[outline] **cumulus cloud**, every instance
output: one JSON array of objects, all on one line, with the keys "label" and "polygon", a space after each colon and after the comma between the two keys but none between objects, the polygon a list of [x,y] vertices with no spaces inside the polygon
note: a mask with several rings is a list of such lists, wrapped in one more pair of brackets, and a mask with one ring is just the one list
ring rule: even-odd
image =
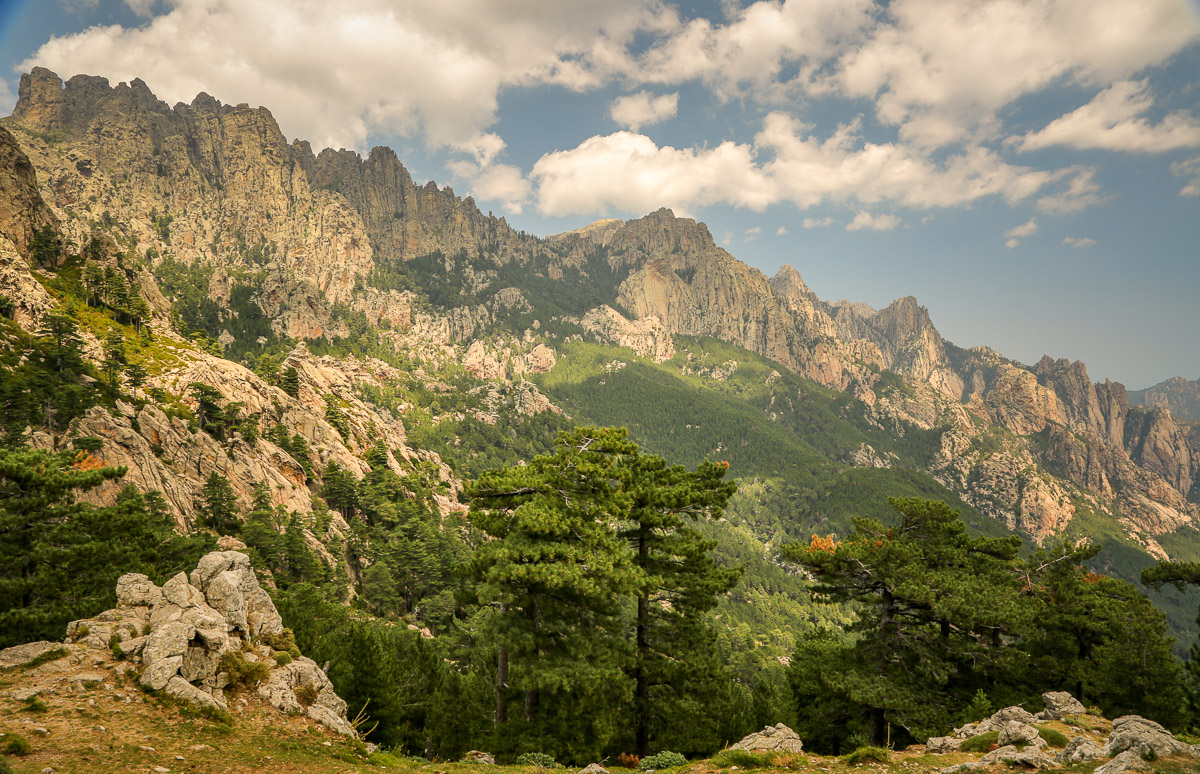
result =
[{"label": "cumulus cloud", "polygon": [[1018,246],[1021,239],[1031,236],[1038,232],[1039,228],[1036,218],[1033,218],[1025,223],[1014,227],[1004,232],[1006,239],[1005,246],[1010,249]]},{"label": "cumulus cloud", "polygon": [[834,219],[831,217],[827,217],[819,219],[809,217],[804,219],[802,223],[803,228],[808,229],[827,227],[834,223]]},{"label": "cumulus cloud", "polygon": [[900,218],[891,214],[874,215],[866,211],[859,211],[852,221],[846,225],[846,231],[870,230],[883,231],[892,230],[903,222]]},{"label": "cumulus cloud", "polygon": [[1087,248],[1095,245],[1096,241],[1093,239],[1085,237],[1078,238],[1074,237],[1065,237],[1059,246],[1069,246],[1073,248]]},{"label": "cumulus cloud", "polygon": [[776,236],[783,236],[788,234],[788,229],[783,226],[779,226],[776,231]]},{"label": "cumulus cloud", "polygon": [[755,240],[757,236],[761,234],[762,230],[761,226],[755,226],[745,230],[744,235],[744,241],[748,243]]},{"label": "cumulus cloud", "polygon": [[1053,187],[1073,173],[1075,177],[1065,190],[1046,194],[1040,202],[1045,210],[1071,211],[1101,200],[1099,189],[1087,172],[1074,169],[1046,171],[1011,165],[992,150],[976,146],[937,161],[917,149],[897,143],[871,143],[862,138],[858,120],[842,125],[827,138],[813,137],[810,126],[779,112],[768,115],[752,144],[726,142],[712,148],[660,147],[645,135],[623,132],[589,138],[575,148],[546,154],[536,162],[529,177],[538,183],[538,210],[548,216],[564,216],[616,211],[638,213],[664,205],[687,210],[720,203],[760,211],[773,204],[789,201],[804,210],[825,202],[871,205],[884,202],[923,209],[957,206],[993,196],[1014,204]]},{"label": "cumulus cloud", "polygon": [[841,55],[833,82],[846,94],[874,100],[878,119],[898,127],[903,140],[936,147],[970,138],[996,135],[999,128],[998,111],[1018,98],[1063,80],[1088,85],[1103,85],[1164,61],[1200,37],[1200,27],[1185,3],[1169,0],[969,0],[948,4],[938,0],[896,0],[888,5],[887,14],[863,44]]},{"label": "cumulus cloud", "polygon": [[1014,140],[1020,150],[1033,150],[1058,145],[1082,149],[1098,149],[1122,151],[1158,152],[1200,146],[1200,119],[1181,111],[1168,114],[1154,125],[1142,115],[1153,106],[1153,99],[1149,93],[1147,80],[1135,81],[1120,81],[1102,91],[1088,103],[1052,122],[1040,131],[1032,132]]},{"label": "cumulus cloud", "polygon": [[497,164],[482,166],[463,161],[449,163],[447,167],[455,175],[468,182],[473,196],[477,201],[487,202],[492,201],[500,203],[503,210],[510,214],[520,214],[531,191],[531,184],[517,167],[506,164]]},{"label": "cumulus cloud", "polygon": [[1065,171],[1071,175],[1065,189],[1037,199],[1036,204],[1038,208],[1045,212],[1056,215],[1076,213],[1093,206],[1097,206],[1107,202],[1112,198],[1101,193],[1101,187],[1095,179],[1095,170],[1091,168],[1076,168]]},{"label": "cumulus cloud", "polygon": [[[83,72],[126,81],[141,76],[167,102],[189,101],[202,90],[228,101],[270,106],[288,135],[310,139],[316,146],[366,148],[368,134],[382,131],[425,139],[432,147],[475,147],[495,121],[500,89],[506,86],[553,83],[576,89],[594,86],[616,51],[625,50],[638,30],[660,30],[675,17],[648,0],[615,0],[601,4],[583,0],[534,0],[511,2],[416,0],[399,4],[382,0],[262,0],[226,3],[207,0],[172,0],[163,13],[136,27],[98,26],[49,40],[18,68],[44,65],[66,76]],[[136,12],[152,12],[156,6],[147,0],[126,0]]]},{"label": "cumulus cloud", "polygon": [[6,81],[0,79],[0,114],[10,114],[15,106],[16,100],[15,96],[12,92],[10,87]]},{"label": "cumulus cloud", "polygon": [[1181,177],[1187,181],[1180,191],[1178,195],[1192,197],[1200,197],[1200,155],[1171,164],[1170,171],[1174,176]]},{"label": "cumulus cloud", "polygon": [[635,132],[644,126],[658,123],[677,115],[679,93],[655,96],[644,90],[635,94],[618,98],[613,103],[610,114],[614,121]]}]

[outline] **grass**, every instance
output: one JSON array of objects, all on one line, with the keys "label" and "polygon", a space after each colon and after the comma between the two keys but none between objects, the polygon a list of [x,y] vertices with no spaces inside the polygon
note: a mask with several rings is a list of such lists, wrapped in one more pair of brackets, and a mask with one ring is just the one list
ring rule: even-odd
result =
[{"label": "grass", "polygon": [[1065,748],[1069,741],[1068,737],[1064,734],[1052,728],[1045,726],[1036,726],[1040,736],[1051,748]]},{"label": "grass", "polygon": [[744,750],[725,749],[719,752],[711,759],[712,765],[722,768],[728,768],[735,766],[744,769],[756,769],[767,768],[772,765],[771,755],[764,753],[756,753]]},{"label": "grass", "polygon": [[992,747],[998,743],[999,731],[993,731],[975,736],[963,741],[959,749],[963,752],[982,753],[988,752]]},{"label": "grass", "polygon": [[888,749],[872,746],[865,746],[857,749],[845,757],[845,763],[852,766],[857,766],[867,762],[880,763],[888,763],[890,756]]}]

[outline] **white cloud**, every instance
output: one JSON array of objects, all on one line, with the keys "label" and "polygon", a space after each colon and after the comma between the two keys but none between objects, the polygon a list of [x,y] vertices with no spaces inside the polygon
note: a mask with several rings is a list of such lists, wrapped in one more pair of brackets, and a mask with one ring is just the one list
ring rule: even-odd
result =
[{"label": "white cloud", "polygon": [[939,0],[896,0],[888,6],[886,18],[874,28],[865,44],[851,49],[842,56],[833,83],[846,94],[875,100],[877,118],[899,128],[901,139],[932,147],[995,134],[999,130],[998,111],[1018,98],[1064,80],[1087,85],[1103,85],[1163,62],[1200,37],[1200,26],[1185,3],[1174,0],[965,0],[949,4]]},{"label": "white cloud", "polygon": [[1006,239],[1005,246],[1011,249],[1017,247],[1020,243],[1020,239],[1036,234],[1039,230],[1039,226],[1036,218],[1032,218],[1023,224],[1014,227],[1004,232]]},{"label": "white cloud", "polygon": [[146,18],[151,17],[159,4],[159,0],[124,0],[127,7],[137,15]]},{"label": "white cloud", "polygon": [[762,230],[761,226],[755,226],[745,230],[744,235],[744,241],[748,243],[755,240],[757,236],[761,234]]},{"label": "white cloud", "polygon": [[1142,114],[1154,105],[1146,80],[1138,81],[1120,81],[1102,91],[1088,103],[1052,122],[1040,131],[1029,133],[1020,138],[1011,138],[1021,150],[1033,150],[1058,145],[1082,149],[1099,149],[1121,151],[1157,152],[1200,146],[1200,119],[1181,111],[1168,114],[1153,126]]},{"label": "white cloud", "polygon": [[1101,187],[1095,180],[1095,170],[1090,168],[1077,168],[1065,171],[1073,173],[1065,190],[1038,198],[1035,203],[1039,209],[1051,214],[1069,214],[1079,212],[1090,207],[1100,205],[1109,201],[1111,197],[1101,194]]},{"label": "white cloud", "polygon": [[1073,248],[1087,248],[1095,245],[1096,241],[1093,239],[1085,237],[1080,238],[1072,237],[1065,237],[1059,246],[1069,246]]},{"label": "white cloud", "polygon": [[732,242],[733,234],[729,231],[725,231],[722,236],[720,243],[724,245],[729,246]]},{"label": "white cloud", "polygon": [[16,99],[7,81],[0,79],[0,114],[9,115],[15,106]]},{"label": "white cloud", "polygon": [[643,126],[659,123],[677,115],[679,93],[655,96],[644,90],[635,94],[618,98],[613,103],[610,114],[614,121],[635,132]]},{"label": "white cloud", "polygon": [[902,222],[900,218],[892,214],[874,215],[865,211],[859,211],[852,221],[846,225],[846,231],[868,230],[885,231],[892,230]]},{"label": "white cloud", "polygon": [[1169,169],[1174,176],[1183,177],[1186,181],[1184,186],[1180,191],[1178,195],[1192,197],[1200,197],[1200,155],[1187,159],[1172,163]]},{"label": "white cloud", "polygon": [[505,164],[497,164],[481,167],[466,161],[450,162],[447,166],[452,173],[468,182],[471,195],[478,201],[486,202],[491,201],[499,202],[503,210],[510,214],[520,214],[531,192],[531,184],[517,167]]},{"label": "white cloud", "polygon": [[776,231],[776,236],[783,236],[788,234],[788,229],[783,226],[779,226]]},{"label": "white cloud", "polygon": [[[46,65],[65,77],[82,72],[124,81],[143,76],[161,99],[188,102],[201,90],[227,101],[270,106],[287,135],[311,140],[315,146],[366,148],[369,133],[384,132],[424,138],[431,147],[475,146],[495,121],[500,90],[506,86],[555,83],[571,88],[588,88],[613,67],[609,60],[627,47],[638,30],[662,30],[675,17],[650,0],[615,0],[601,4],[584,0],[464,1],[418,0],[398,4],[387,0],[256,0],[252,2],[214,2],[210,0],[171,0],[162,14],[137,27],[99,26],[51,39],[18,68]],[[148,0],[128,2],[135,11],[153,10]]]},{"label": "white cloud", "polygon": [[813,218],[805,218],[802,223],[803,228],[808,229],[827,227],[834,223],[834,220],[831,216],[819,219]]},{"label": "white cloud", "polygon": [[755,164],[750,146],[726,142],[712,149],[678,149],[668,146],[659,147],[647,136],[626,132],[618,132],[610,135],[592,137],[573,149],[545,154],[534,164],[530,177],[538,182],[538,207],[543,214],[553,216],[590,214],[615,210],[634,213],[642,213],[663,206],[686,210],[710,204],[724,203],[760,211],[773,201],[769,181]]},{"label": "white cloud", "polygon": [[[725,142],[713,148],[660,147],[645,135],[623,132],[589,138],[575,148],[546,154],[536,162],[529,177],[538,183],[538,209],[547,216],[590,215],[614,211],[641,213],[663,205],[686,210],[720,203],[760,211],[772,204],[789,201],[803,210],[827,202],[871,205],[883,202],[923,209],[958,206],[996,195],[1011,203],[1022,201],[1075,174],[1068,190],[1050,193],[1039,200],[1046,210],[1072,211],[1102,200],[1088,172],[1075,169],[1044,171],[1011,165],[991,150],[975,146],[938,162],[914,148],[892,143],[876,144],[862,139],[857,121],[840,126],[829,138],[812,137],[810,127],[781,113],[771,113],[752,144]],[[758,163],[760,153],[770,161]]]}]

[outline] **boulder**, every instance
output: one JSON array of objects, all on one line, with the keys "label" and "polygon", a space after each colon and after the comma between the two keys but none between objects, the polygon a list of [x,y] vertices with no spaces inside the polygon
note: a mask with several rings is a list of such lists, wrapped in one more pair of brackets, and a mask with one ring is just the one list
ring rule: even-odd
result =
[{"label": "boulder", "polygon": [[165,692],[169,695],[184,700],[202,707],[209,707],[220,710],[227,710],[227,703],[195,686],[184,678],[179,676],[173,676],[165,686]]},{"label": "boulder", "polygon": [[1143,772],[1152,770],[1150,766],[1135,750],[1128,750],[1119,754],[1111,760],[1095,769],[1093,774],[1120,774],[1131,771]]},{"label": "boulder", "polygon": [[467,763],[472,763],[482,765],[495,765],[495,761],[494,756],[486,752],[475,750],[470,750],[462,757],[462,762]]},{"label": "boulder", "polygon": [[1086,714],[1086,708],[1068,692],[1059,691],[1043,693],[1042,698],[1046,708],[1038,715],[1039,719],[1048,720],[1057,720],[1071,715]]},{"label": "boulder", "polygon": [[993,750],[982,757],[980,762],[986,764],[1001,762],[1012,765],[1035,769],[1048,769],[1057,767],[1056,762],[1039,751],[1023,751],[1012,745],[1006,745]]},{"label": "boulder", "polygon": [[153,608],[162,598],[162,590],[151,581],[144,574],[131,573],[122,576],[118,579],[116,590],[118,608]]},{"label": "boulder", "polygon": [[197,589],[190,584],[186,573],[180,572],[165,583],[162,588],[162,598],[168,602],[180,608],[187,608],[197,606],[205,601],[204,595]]},{"label": "boulder", "polygon": [[974,761],[968,761],[957,764],[941,769],[939,774],[963,774],[969,772],[982,769],[987,765],[980,762]]},{"label": "boulder", "polygon": [[172,620],[153,629],[147,638],[142,654],[143,663],[149,666],[163,659],[183,655],[186,651],[196,631],[192,625]]},{"label": "boulder", "polygon": [[1006,722],[1000,730],[997,742],[999,746],[1013,745],[1019,747],[1030,745],[1041,747],[1044,743],[1039,734],[1038,729],[1031,725],[1015,720],[1011,720]]},{"label": "boulder", "polygon": [[40,641],[15,646],[0,650],[0,668],[10,668],[24,665],[49,653],[62,649],[65,656],[67,651],[61,642]]},{"label": "boulder", "polygon": [[153,690],[162,690],[178,673],[184,658],[180,655],[163,658],[148,665],[144,668],[139,681],[142,685]]},{"label": "boulder", "polygon": [[728,749],[742,750],[754,752],[772,752],[776,751],[798,753],[802,751],[802,742],[795,732],[780,722],[774,726],[767,726],[761,731],[748,735]]},{"label": "boulder", "polygon": [[579,774],[609,774],[608,770],[599,764],[597,763],[592,763],[581,770]]},{"label": "boulder", "polygon": [[347,705],[336,693],[326,674],[310,659],[302,657],[286,665],[272,670],[269,679],[259,687],[258,692],[261,697],[282,712],[289,714],[306,714],[335,731],[351,736],[356,734],[345,716]]},{"label": "boulder", "polygon": [[1064,749],[1060,751],[1056,757],[1061,763],[1080,763],[1090,761],[1102,756],[1102,749],[1088,738],[1081,736],[1076,736],[1070,740]]},{"label": "boulder", "polygon": [[927,751],[934,754],[944,754],[958,751],[961,745],[963,740],[953,736],[944,736],[942,737],[932,737],[927,740],[925,744]]},{"label": "boulder", "polygon": [[1136,715],[1130,715],[1114,719],[1112,731],[1103,749],[1104,756],[1115,756],[1126,751],[1131,751],[1140,756],[1153,753],[1156,757],[1163,758],[1173,755],[1184,755],[1192,757],[1200,757],[1194,747],[1178,740],[1159,724]]}]

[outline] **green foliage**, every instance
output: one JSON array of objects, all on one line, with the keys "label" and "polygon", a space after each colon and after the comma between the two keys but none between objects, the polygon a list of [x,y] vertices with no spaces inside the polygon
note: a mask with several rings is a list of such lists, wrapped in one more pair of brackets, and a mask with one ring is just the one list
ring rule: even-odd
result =
[{"label": "green foliage", "polygon": [[59,431],[90,408],[106,399],[100,385],[92,381],[94,372],[82,359],[82,338],[78,324],[70,315],[55,310],[43,314],[38,334],[32,336],[10,320],[0,319],[0,428],[14,445],[26,426],[45,427],[52,431]]},{"label": "green foliage", "polygon": [[0,749],[5,755],[22,756],[29,755],[32,751],[32,746],[27,739],[20,735],[9,731],[3,738],[3,744]]},{"label": "green foliage", "polygon": [[874,746],[862,746],[846,756],[843,761],[848,765],[856,766],[866,763],[887,763],[889,760],[889,752],[886,748]]},{"label": "green foliage", "polygon": [[745,750],[735,749],[724,749],[713,756],[710,763],[720,768],[729,768],[735,766],[742,769],[755,769],[768,768],[772,766],[772,756],[767,753],[756,753]]},{"label": "green foliage", "polygon": [[49,650],[22,665],[21,668],[28,669],[32,669],[43,664],[69,656],[71,652],[64,648],[60,647]]},{"label": "green foliage", "polygon": [[297,370],[293,367],[289,366],[283,373],[280,379],[280,386],[286,394],[294,398],[298,396],[299,388],[299,375]]},{"label": "green foliage", "polygon": [[679,753],[668,751],[664,751],[653,755],[642,758],[638,765],[638,770],[643,771],[652,771],[673,768],[686,765],[687,761],[686,757]]},{"label": "green foliage", "polygon": [[205,526],[222,535],[236,534],[240,532],[241,524],[237,512],[237,498],[228,479],[214,471],[206,480],[201,490],[201,496],[197,503],[197,510],[201,517]]},{"label": "green foliage", "polygon": [[993,714],[994,710],[991,702],[984,690],[980,688],[976,692],[971,701],[966,708],[963,715],[965,721],[969,723],[978,722],[987,717]]},{"label": "green foliage", "polygon": [[270,665],[264,661],[249,661],[243,653],[236,651],[227,651],[221,655],[219,662],[220,670],[228,673],[229,679],[229,687],[233,690],[246,690],[254,688],[257,684],[268,679],[270,672]]},{"label": "green foliage", "polygon": [[893,528],[873,519],[855,519],[855,530],[845,542],[814,538],[809,545],[795,544],[785,547],[785,555],[812,573],[819,582],[814,591],[833,601],[859,603],[859,620],[850,629],[859,636],[838,662],[827,666],[828,681],[837,694],[860,706],[869,723],[869,741],[878,747],[885,743],[887,722],[903,726],[918,738],[935,734],[958,719],[978,688],[1003,679],[1010,669],[1009,651],[1002,646],[1004,635],[1019,631],[1028,612],[1021,601],[1014,564],[1020,538],[970,538],[957,513],[944,504],[916,499],[890,499],[902,520]]},{"label": "green foliage", "polygon": [[1057,748],[1065,748],[1069,741],[1068,737],[1064,734],[1050,727],[1038,725],[1037,728],[1040,736],[1050,747]]},{"label": "green foliage", "polygon": [[986,733],[974,736],[967,739],[962,742],[959,749],[963,752],[981,753],[985,753],[989,751],[998,744],[999,731],[992,731]]},{"label": "green foliage", "polygon": [[277,651],[272,654],[274,660],[278,666],[285,666],[293,661],[291,654],[285,651]]},{"label": "green foliage", "polygon": [[62,251],[62,239],[52,226],[47,224],[35,230],[30,245],[30,255],[36,265],[44,267],[56,267]]},{"label": "green foliage", "polygon": [[31,696],[24,700],[25,707],[22,707],[23,710],[35,713],[44,713],[48,711],[48,705],[36,696]]},{"label": "green foliage", "polygon": [[0,448],[0,647],[36,640],[58,639],[69,621],[87,617],[114,606],[116,577],[129,572],[144,572],[154,577],[192,565],[212,541],[174,536],[167,514],[150,510],[146,497],[130,486],[120,491],[113,506],[99,507],[74,500],[75,496],[123,476],[123,469],[103,467],[86,452],[69,450],[57,452]]},{"label": "green foliage", "polygon": [[514,761],[516,765],[551,769],[556,768],[562,768],[555,760],[553,756],[540,752],[527,752],[518,756]]}]

